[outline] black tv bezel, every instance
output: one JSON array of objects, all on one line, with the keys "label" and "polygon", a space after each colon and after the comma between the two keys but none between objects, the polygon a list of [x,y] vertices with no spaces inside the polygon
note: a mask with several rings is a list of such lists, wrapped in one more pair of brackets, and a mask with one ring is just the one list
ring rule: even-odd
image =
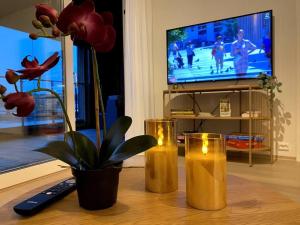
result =
[{"label": "black tv bezel", "polygon": [[245,80],[243,81],[252,80],[256,80],[259,78],[239,78],[231,79],[211,80],[200,81],[182,82],[174,82],[176,83],[169,82],[168,73],[168,68],[169,64],[168,57],[168,49],[169,45],[168,36],[168,32],[172,31],[173,30],[195,26],[197,26],[209,23],[214,23],[220,21],[231,19],[239,18],[240,17],[249,16],[257,14],[265,13],[269,12],[271,15],[271,23],[270,28],[271,32],[271,66],[272,72],[271,76],[274,76],[274,67],[273,62],[274,44],[273,25],[273,11],[271,8],[270,10],[266,10],[242,15],[231,17],[216,20],[208,21],[206,22],[193,24],[185,26],[178,27],[166,30],[166,44],[167,72],[167,83],[168,85],[187,84],[203,83],[210,82],[215,82],[230,81],[234,81]]}]

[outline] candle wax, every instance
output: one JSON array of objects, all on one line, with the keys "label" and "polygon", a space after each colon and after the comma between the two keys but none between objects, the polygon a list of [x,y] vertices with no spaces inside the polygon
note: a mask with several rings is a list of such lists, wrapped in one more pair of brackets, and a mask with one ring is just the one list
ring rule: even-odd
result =
[{"label": "candle wax", "polygon": [[152,148],[145,153],[145,158],[146,162],[145,167],[145,172],[146,190],[153,192],[161,193],[165,193],[170,192],[177,190],[178,186],[178,172],[177,161],[178,155],[177,150],[177,146],[173,145],[168,146],[157,146]]},{"label": "candle wax", "polygon": [[224,208],[226,205],[226,185],[227,181],[226,172],[226,158],[225,154],[219,153],[209,153],[205,155],[198,152],[193,152],[186,155],[186,187],[187,201],[189,205],[195,208],[207,210],[215,210]]}]

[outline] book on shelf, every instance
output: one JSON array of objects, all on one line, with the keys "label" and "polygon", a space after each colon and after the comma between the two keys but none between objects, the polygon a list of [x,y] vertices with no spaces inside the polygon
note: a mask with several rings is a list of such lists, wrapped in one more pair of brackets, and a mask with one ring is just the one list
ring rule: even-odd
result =
[{"label": "book on shelf", "polygon": [[180,134],[178,135],[177,136],[177,143],[184,144],[185,142],[185,138],[184,134]]},{"label": "book on shelf", "polygon": [[190,133],[194,133],[197,131],[184,131],[181,133],[177,134],[177,143],[179,143],[184,144],[185,142],[185,134]]},{"label": "book on shelf", "polygon": [[261,111],[245,111],[245,112],[241,114],[241,117],[245,118],[249,118],[250,116],[256,118],[260,117],[261,115]]},{"label": "book on shelf", "polygon": [[191,109],[171,109],[171,115],[195,115],[193,110]]},{"label": "book on shelf", "polygon": [[216,117],[213,115],[209,112],[199,112],[197,115],[197,116],[202,117]]},{"label": "book on shelf", "polygon": [[236,135],[235,133],[233,134],[225,135],[226,145],[226,146],[241,149],[246,149],[250,147],[250,145],[249,141],[251,140],[251,147],[254,148],[260,148],[264,147],[263,143],[264,139],[264,136],[260,134],[255,134],[251,136],[244,134],[237,133]]},{"label": "book on shelf", "polygon": [[230,99],[226,98],[222,98],[224,99],[220,99],[220,117],[231,117],[231,110]]},{"label": "book on shelf", "polygon": [[[251,140],[251,148],[260,148],[267,147],[263,144],[264,138],[264,136],[260,134],[256,134],[250,137],[250,136],[246,134],[236,133],[233,134],[228,135],[224,135],[226,142],[226,146],[228,147],[232,147],[238,149],[248,149],[250,145],[249,140]],[[184,144],[185,142],[185,138],[184,133],[180,134],[177,135],[177,143],[180,144]]]},{"label": "book on shelf", "polygon": [[[249,142],[250,141],[242,140],[227,140],[226,142],[226,146],[229,147],[231,147],[239,149],[248,149],[250,145]],[[251,147],[254,148],[261,148],[265,147],[262,142],[252,141],[251,142]]]}]

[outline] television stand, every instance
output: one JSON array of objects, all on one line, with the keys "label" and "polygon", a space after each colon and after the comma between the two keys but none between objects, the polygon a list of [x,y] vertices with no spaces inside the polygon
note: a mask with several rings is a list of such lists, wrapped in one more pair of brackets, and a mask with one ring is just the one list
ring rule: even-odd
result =
[{"label": "television stand", "polygon": [[[244,152],[248,152],[248,160],[249,166],[253,166],[253,153],[258,153],[269,152],[270,162],[273,163],[273,112],[272,114],[273,103],[270,96],[270,93],[255,85],[237,85],[235,86],[212,87],[204,88],[199,88],[171,89],[163,91],[163,113],[165,118],[180,120],[190,120],[194,121],[194,131],[196,131],[196,123],[205,121],[207,122],[215,120],[225,121],[239,121],[239,128],[236,132],[239,136],[243,135],[248,140],[247,143],[241,141],[242,145],[235,147],[226,143],[226,151]],[[221,117],[218,113],[214,112],[210,115],[199,112],[199,106],[204,104],[208,97],[216,94],[230,98],[231,110],[231,116],[227,117]],[[176,98],[183,95],[190,95],[191,99],[189,108],[193,108],[194,114],[184,115],[185,114],[175,115],[170,113],[172,109],[180,108],[181,104],[175,102]],[[255,141],[257,137],[263,137],[263,142],[259,144]],[[215,100],[215,106],[219,106],[219,101]],[[180,128],[179,126],[176,133],[180,133]],[[260,111],[259,115],[254,113]],[[210,132],[208,130],[204,132]]]}]

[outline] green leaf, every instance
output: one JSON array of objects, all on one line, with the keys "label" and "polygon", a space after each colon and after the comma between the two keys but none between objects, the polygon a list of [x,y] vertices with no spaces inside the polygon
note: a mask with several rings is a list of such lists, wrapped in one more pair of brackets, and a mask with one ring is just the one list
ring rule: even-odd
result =
[{"label": "green leaf", "polygon": [[64,162],[68,164],[73,167],[78,167],[79,162],[78,161],[74,154],[74,153],[71,148],[66,142],[62,141],[52,141],[54,142],[50,142],[44,147],[39,149],[33,150],[35,151],[47,154]]},{"label": "green leaf", "polygon": [[143,152],[152,147],[157,145],[157,141],[153,136],[147,135],[141,135],[132,138],[120,144],[107,161],[103,162],[102,166],[100,167],[104,167],[112,165],[123,161],[139,153]]},{"label": "green leaf", "polygon": [[[84,135],[76,131],[71,132],[71,131],[65,134],[66,141],[73,147],[74,152],[76,151],[80,160],[81,161],[82,161],[91,169],[95,168],[98,162],[98,158],[97,149],[92,141]],[[75,147],[73,141],[73,140],[73,136],[75,140]]]},{"label": "green leaf", "polygon": [[115,150],[124,140],[124,138],[125,134],[131,125],[132,121],[131,117],[125,116],[121,116],[123,117],[119,117],[111,127],[108,133],[104,139],[100,149],[100,153],[99,160],[100,158],[100,163],[106,161],[112,154]]}]

